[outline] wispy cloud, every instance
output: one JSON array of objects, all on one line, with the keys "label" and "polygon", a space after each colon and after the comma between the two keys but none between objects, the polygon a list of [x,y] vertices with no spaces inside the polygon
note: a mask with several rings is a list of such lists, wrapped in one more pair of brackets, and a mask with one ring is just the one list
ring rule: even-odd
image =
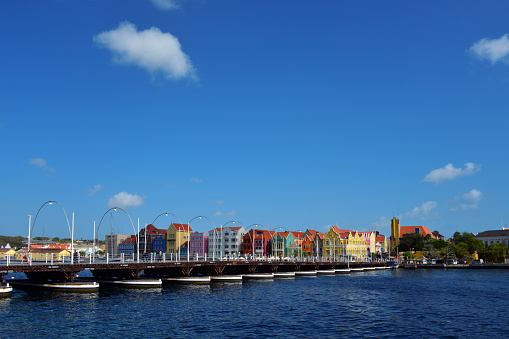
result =
[{"label": "wispy cloud", "polygon": [[223,212],[222,211],[218,211],[213,214],[214,217],[223,216]]},{"label": "wispy cloud", "polygon": [[164,10],[172,10],[178,8],[179,6],[175,0],[150,0],[156,8]]},{"label": "wispy cloud", "polygon": [[482,60],[485,59],[489,60],[493,65],[499,61],[509,63],[509,34],[506,34],[501,37],[497,39],[484,38],[478,41],[471,46],[468,51],[474,56]]},{"label": "wispy cloud", "polygon": [[464,211],[468,210],[477,209],[480,201],[482,200],[483,196],[482,192],[476,189],[473,189],[467,193],[463,194],[461,202],[457,207],[451,208],[452,211]]},{"label": "wispy cloud", "polygon": [[201,179],[197,178],[190,178],[190,181],[196,183],[202,183],[203,181]]},{"label": "wispy cloud", "polygon": [[114,196],[109,199],[107,206],[109,208],[117,207],[124,208],[135,207],[139,206],[144,203],[144,198],[138,195],[128,194],[130,193],[124,192],[120,192]]},{"label": "wispy cloud", "polygon": [[93,187],[88,190],[88,195],[92,197],[93,196],[98,192],[103,189],[104,189],[104,186],[100,184],[96,184],[98,185],[93,185]]},{"label": "wispy cloud", "polygon": [[128,64],[135,65],[148,71],[153,74],[160,72],[164,74],[168,79],[177,79],[188,78],[196,80],[195,70],[189,58],[182,50],[179,40],[170,33],[163,33],[160,29],[155,27],[142,31],[138,31],[135,25],[127,21],[120,24],[118,28],[108,31],[103,32],[93,37],[94,42],[112,51],[114,55],[114,61],[120,64]]},{"label": "wispy cloud", "polygon": [[372,223],[372,227],[376,230],[380,231],[383,230],[389,230],[390,228],[390,223],[391,225],[390,219],[384,216],[381,216],[376,222]]},{"label": "wispy cloud", "polygon": [[429,218],[432,210],[438,207],[438,203],[434,201],[427,201],[429,202],[425,202],[420,206],[414,207],[411,211],[407,212],[404,216],[414,218],[426,219]]},{"label": "wispy cloud", "polygon": [[227,213],[227,217],[231,219],[236,215],[236,211],[234,210],[231,211]]},{"label": "wispy cloud", "polygon": [[47,162],[45,159],[41,158],[31,158],[33,159],[29,159],[29,163],[34,166],[42,169],[46,171],[48,171],[53,172],[54,170],[52,167],[48,166]]},{"label": "wispy cloud", "polygon": [[455,168],[452,163],[447,164],[445,167],[433,170],[422,179],[422,181],[429,182],[434,182],[438,184],[443,181],[448,180],[452,180],[459,177],[469,176],[481,170],[481,166],[470,162],[465,164],[465,168],[461,169],[462,168]]}]

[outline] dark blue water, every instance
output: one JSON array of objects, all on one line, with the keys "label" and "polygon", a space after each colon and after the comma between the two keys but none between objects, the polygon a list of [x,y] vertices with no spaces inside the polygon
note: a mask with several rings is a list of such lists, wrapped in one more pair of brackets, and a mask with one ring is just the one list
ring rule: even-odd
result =
[{"label": "dark blue water", "polygon": [[509,337],[509,307],[509,271],[503,270],[420,270],[379,271],[330,276],[306,277],[269,281],[213,284],[209,286],[184,285],[142,290],[111,288],[88,294],[14,291],[11,298],[0,300],[0,334],[5,338],[52,337],[129,338],[145,337],[150,338],[266,337],[373,337],[478,338]]}]

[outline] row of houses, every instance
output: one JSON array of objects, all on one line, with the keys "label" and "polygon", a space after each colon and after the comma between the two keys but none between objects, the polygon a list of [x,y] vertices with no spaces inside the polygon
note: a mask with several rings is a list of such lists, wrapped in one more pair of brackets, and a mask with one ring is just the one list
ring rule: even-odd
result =
[{"label": "row of houses", "polygon": [[218,227],[206,233],[196,232],[187,224],[180,224],[172,223],[168,229],[158,229],[151,224],[142,229],[138,235],[126,235],[114,234],[106,235],[105,241],[107,253],[111,255],[122,255],[130,256],[139,251],[143,256],[152,253],[166,253],[173,257],[178,256],[184,256],[216,258],[232,257],[242,255],[257,256],[288,257],[298,256],[348,258],[361,261],[366,260],[374,254],[383,254],[388,253],[388,239],[374,231],[368,232],[360,232],[353,230],[343,229],[333,226],[325,233],[310,229],[303,231],[289,231],[279,232],[272,230],[253,229],[247,230],[243,227]]}]

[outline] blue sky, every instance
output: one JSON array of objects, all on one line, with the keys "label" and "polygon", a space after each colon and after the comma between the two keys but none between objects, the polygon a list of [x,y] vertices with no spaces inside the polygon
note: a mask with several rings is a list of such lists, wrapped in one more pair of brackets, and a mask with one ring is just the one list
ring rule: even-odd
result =
[{"label": "blue sky", "polygon": [[[142,0],[6,0],[0,11],[0,114],[1,158],[0,235],[28,235],[28,214],[34,215],[47,200],[59,201],[69,216],[75,211],[75,238],[92,238],[93,227],[112,206],[122,207],[141,228],[163,212],[172,212],[184,223],[201,214],[211,219],[195,219],[190,226],[204,232],[232,220],[274,228],[327,230],[331,224],[363,231],[375,229],[389,236],[389,219],[399,215],[402,225],[424,225],[449,237],[457,230],[476,233],[509,225],[507,119],[509,80],[508,2],[478,2],[338,1]],[[32,236],[69,237],[65,215],[55,206],[44,205],[38,217]],[[129,219],[122,213],[114,213],[113,232],[133,233]],[[177,219],[160,217],[155,226],[164,229]],[[111,228],[109,214],[99,230],[101,239]]]}]

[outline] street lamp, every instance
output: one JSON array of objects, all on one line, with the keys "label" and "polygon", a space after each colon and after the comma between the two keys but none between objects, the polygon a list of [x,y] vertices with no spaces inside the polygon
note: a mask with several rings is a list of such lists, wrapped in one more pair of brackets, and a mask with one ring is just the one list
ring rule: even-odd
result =
[{"label": "street lamp", "polygon": [[[137,261],[139,264],[139,234],[137,233],[131,218],[129,214],[123,209],[119,207],[113,207],[109,209],[103,214],[103,215],[97,227],[96,233],[98,236],[100,226],[104,217],[108,212],[112,210],[115,211],[118,209],[124,212],[128,217],[132,225],[134,233],[136,234],[137,244]],[[94,236],[93,249],[93,256],[95,262],[95,238]],[[138,232],[139,230],[139,217],[138,219]]]},{"label": "street lamp", "polygon": [[[47,204],[51,205],[55,203],[60,206],[62,210],[64,213],[68,226],[71,238],[71,263],[73,263],[73,235],[66,212],[62,205],[56,201],[47,201],[40,207],[36,215],[35,216],[32,226],[30,228],[30,221],[32,216],[30,214],[29,217],[29,226],[28,247],[28,252],[30,252],[30,238],[32,233],[33,235],[33,231],[38,215],[43,207]],[[74,211],[73,213],[73,230],[74,228]]]}]

